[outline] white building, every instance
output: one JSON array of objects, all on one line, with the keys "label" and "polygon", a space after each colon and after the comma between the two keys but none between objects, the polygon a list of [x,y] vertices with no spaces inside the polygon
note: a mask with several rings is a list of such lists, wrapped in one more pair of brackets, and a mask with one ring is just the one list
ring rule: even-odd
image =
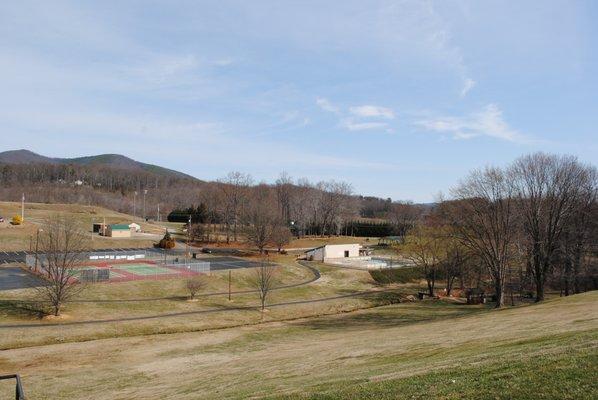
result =
[{"label": "white building", "polygon": [[337,245],[326,245],[322,246],[309,250],[305,252],[307,260],[319,261],[324,262],[334,259],[357,257],[361,254],[359,252],[360,248],[360,244],[339,244]]},{"label": "white building", "polygon": [[141,230],[141,226],[139,224],[135,223],[131,223],[130,225],[129,223],[129,227],[132,232],[140,232]]}]

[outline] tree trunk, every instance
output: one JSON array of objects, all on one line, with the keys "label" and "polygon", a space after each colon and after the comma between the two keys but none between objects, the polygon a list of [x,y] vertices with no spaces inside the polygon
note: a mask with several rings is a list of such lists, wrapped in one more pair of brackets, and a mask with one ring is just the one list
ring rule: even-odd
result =
[{"label": "tree trunk", "polygon": [[572,278],[572,267],[571,263],[569,259],[565,259],[564,278],[564,292],[565,296],[569,296],[571,288],[570,289]]},{"label": "tree trunk", "polygon": [[540,302],[544,300],[544,284],[543,273],[540,271],[536,271],[535,277],[536,285],[536,297],[535,302]]},{"label": "tree trunk", "polygon": [[500,308],[504,307],[505,298],[504,291],[504,287],[503,283],[501,279],[497,279],[495,283],[496,299],[496,303],[495,308]]}]

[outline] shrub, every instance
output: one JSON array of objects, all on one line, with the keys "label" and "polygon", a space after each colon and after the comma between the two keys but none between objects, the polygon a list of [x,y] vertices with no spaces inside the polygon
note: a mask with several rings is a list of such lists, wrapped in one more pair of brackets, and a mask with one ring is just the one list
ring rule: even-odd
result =
[{"label": "shrub", "polygon": [[155,246],[155,247],[165,249],[171,249],[175,247],[175,242],[168,231],[167,230],[164,236]]},{"label": "shrub", "polygon": [[385,268],[377,270],[370,270],[369,273],[376,282],[381,284],[400,283],[406,283],[414,281],[418,281],[424,278],[424,270],[420,267],[401,267],[397,268]]},{"label": "shrub", "polygon": [[21,216],[19,215],[14,215],[11,222],[14,225],[21,225],[23,222],[23,220]]}]

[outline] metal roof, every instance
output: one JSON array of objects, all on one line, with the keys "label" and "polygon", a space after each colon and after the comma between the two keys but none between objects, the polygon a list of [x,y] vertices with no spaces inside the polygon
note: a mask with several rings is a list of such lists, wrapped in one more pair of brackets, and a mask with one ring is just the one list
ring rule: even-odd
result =
[{"label": "metal roof", "polygon": [[112,224],[111,226],[110,224],[110,229],[115,230],[130,230],[130,229],[129,225],[125,224]]}]

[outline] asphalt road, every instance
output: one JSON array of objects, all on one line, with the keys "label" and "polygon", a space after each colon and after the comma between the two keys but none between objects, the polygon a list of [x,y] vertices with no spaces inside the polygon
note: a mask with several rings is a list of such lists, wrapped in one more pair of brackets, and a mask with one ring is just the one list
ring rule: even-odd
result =
[{"label": "asphalt road", "polygon": [[30,274],[18,267],[0,266],[0,291],[7,290],[27,288],[40,286],[44,284],[44,281]]}]

